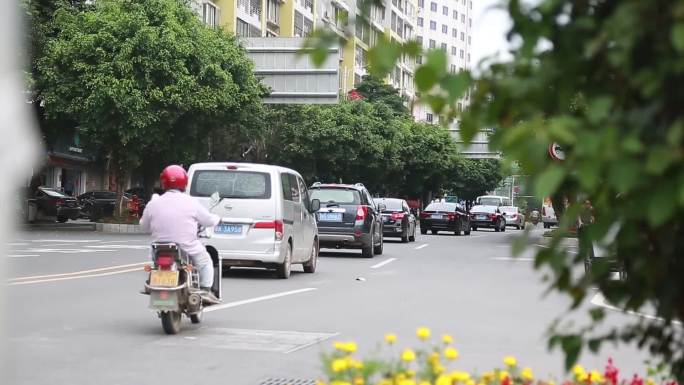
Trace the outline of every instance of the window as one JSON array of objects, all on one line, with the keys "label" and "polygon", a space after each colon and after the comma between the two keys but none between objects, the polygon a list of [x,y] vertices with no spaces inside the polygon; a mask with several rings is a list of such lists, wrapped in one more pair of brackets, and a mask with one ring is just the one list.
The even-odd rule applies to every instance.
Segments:
[{"label": "window", "polygon": [[430,49],[434,49],[436,47],[436,43],[435,40],[431,39],[429,41],[429,47]]},{"label": "window", "polygon": [[279,16],[280,8],[278,3],[277,0],[268,0],[267,3],[267,20],[275,24],[279,24]]},{"label": "window", "polygon": [[422,17],[418,17],[417,20],[417,25],[421,27],[423,26],[424,19]]},{"label": "window", "polygon": [[457,107],[458,112],[462,112],[462,103],[460,102],[458,102]]},{"label": "window", "polygon": [[451,73],[454,74],[456,73],[456,65],[452,64],[450,68]]},{"label": "window", "polygon": [[461,14],[461,21],[464,25],[465,23],[465,14]]},{"label": "window", "polygon": [[431,123],[433,123],[433,114],[429,113],[427,113],[426,116],[426,122]]},{"label": "window", "polygon": [[281,173],[281,183],[283,195],[284,199],[289,201],[300,202],[300,194],[297,179],[294,175],[286,173]]},{"label": "window", "polygon": [[304,8],[308,10],[309,12],[313,13],[313,4],[312,0],[302,0],[302,2],[301,2]]},{"label": "window", "polygon": [[468,43],[470,46],[471,42],[471,36],[468,36]]},{"label": "window", "polygon": [[447,44],[445,43],[441,43],[441,48],[445,53],[447,50]]},{"label": "window", "polygon": [[473,7],[473,5],[472,0],[469,0],[469,8],[472,9]]},{"label": "window", "polygon": [[462,58],[466,57],[464,55],[464,50],[461,49],[460,52],[460,58],[464,59]]},{"label": "window", "polygon": [[213,27],[217,26],[217,7],[210,3],[204,3],[203,6],[203,22],[207,25]]},{"label": "window", "polygon": [[452,31],[452,37],[457,38],[458,36],[458,32],[456,28],[453,28]]},{"label": "window", "polygon": [[[456,56],[457,54],[457,48],[453,46],[452,45],[451,51],[451,55]],[[452,66],[453,68],[453,65]]]},{"label": "window", "polygon": [[359,192],[353,189],[333,188],[313,188],[310,192],[311,199],[319,199],[320,202],[344,204],[361,204],[361,198]]},{"label": "window", "polygon": [[237,18],[236,29],[236,35],[239,36],[243,37],[247,37],[251,36],[249,34],[250,28],[249,24],[239,18]]},{"label": "window", "polygon": [[294,19],[294,33],[296,37],[304,37],[303,32],[303,16],[300,12],[295,10]]},{"label": "window", "polygon": [[417,36],[416,40],[419,45],[422,46],[423,41],[423,37],[421,36]]},{"label": "window", "polygon": [[214,192],[218,192],[221,198],[246,199],[269,199],[271,196],[271,179],[270,174],[261,172],[220,170],[199,170],[195,172],[190,190],[190,196],[207,197],[211,196]]},{"label": "window", "polygon": [[434,21],[430,21],[430,29],[432,30],[436,30],[436,22]]},{"label": "window", "polygon": [[431,11],[433,12],[437,12],[437,3],[433,2],[431,2]]},{"label": "window", "polygon": [[469,27],[472,27],[472,18],[467,19],[469,20]]},{"label": "window", "polygon": [[460,35],[461,41],[465,41],[465,36],[464,32],[461,32]]},{"label": "window", "polygon": [[419,8],[422,8],[420,9],[424,8],[424,0],[418,0],[418,4]]},{"label": "window", "polygon": [[446,25],[442,25],[442,33],[444,34],[448,34],[448,26]]},{"label": "window", "polygon": [[422,64],[423,61],[422,56],[423,55],[420,55],[416,57],[416,63],[418,64]]},{"label": "window", "polygon": [[453,10],[453,19],[458,20],[458,12],[457,10]]},{"label": "window", "polygon": [[467,56],[467,62],[470,62],[471,58],[470,53],[468,53]]},{"label": "window", "polygon": [[442,11],[443,15],[444,15],[448,16],[449,12],[448,7],[446,6],[441,7],[443,8]]}]

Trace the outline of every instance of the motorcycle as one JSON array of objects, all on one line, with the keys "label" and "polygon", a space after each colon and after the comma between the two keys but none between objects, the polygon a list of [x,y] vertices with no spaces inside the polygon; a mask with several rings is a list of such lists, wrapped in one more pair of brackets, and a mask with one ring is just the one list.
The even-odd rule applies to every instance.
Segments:
[{"label": "motorcycle", "polygon": [[[194,325],[201,322],[204,308],[217,303],[206,297],[207,293],[200,288],[199,272],[195,270],[190,262],[190,257],[175,243],[152,243],[153,265],[145,265],[145,270],[149,272],[149,279],[145,284],[145,294],[150,294],[150,308],[157,311],[165,334],[177,334],[180,330],[182,315],[185,314]],[[214,285],[211,290],[217,298],[221,299],[221,260],[216,256],[212,255],[212,260],[214,267]]]},{"label": "motorcycle", "polygon": [[540,220],[540,215],[539,211],[535,210],[531,212],[530,219],[530,220],[535,227],[539,222]]}]

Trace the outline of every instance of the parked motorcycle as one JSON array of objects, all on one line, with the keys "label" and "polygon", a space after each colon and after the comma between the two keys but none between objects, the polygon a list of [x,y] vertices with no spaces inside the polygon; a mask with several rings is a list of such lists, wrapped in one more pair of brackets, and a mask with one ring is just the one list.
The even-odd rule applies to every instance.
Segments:
[{"label": "parked motorcycle", "polygon": [[[163,330],[167,334],[175,334],[179,332],[183,313],[190,318],[192,324],[201,323],[204,307],[217,303],[206,297],[207,293],[200,288],[199,272],[193,268],[188,254],[181,250],[177,243],[152,243],[153,265],[147,265],[144,269],[150,273],[149,279],[145,284],[145,294],[150,294],[150,308],[156,311],[161,321]],[[212,255],[212,259],[214,266],[214,285],[211,290],[217,298],[221,299],[221,262],[219,257]]]},{"label": "parked motorcycle", "polygon": [[539,223],[540,219],[540,214],[538,210],[533,210],[530,215],[530,219],[531,223],[535,226]]}]

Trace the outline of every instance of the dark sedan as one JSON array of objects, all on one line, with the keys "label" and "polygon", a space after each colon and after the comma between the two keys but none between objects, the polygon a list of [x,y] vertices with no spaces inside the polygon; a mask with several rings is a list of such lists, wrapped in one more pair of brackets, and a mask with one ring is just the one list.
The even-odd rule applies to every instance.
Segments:
[{"label": "dark sedan", "polygon": [[412,213],[407,202],[401,199],[389,198],[374,198],[376,205],[382,204],[386,207],[381,213],[383,220],[383,232],[385,237],[400,237],[403,243],[414,242],[416,233],[416,221],[415,217]]},{"label": "dark sedan", "polygon": [[494,206],[477,205],[472,207],[470,211],[471,226],[473,230],[477,230],[479,228],[493,228],[496,232],[505,231],[506,229],[506,220],[498,207]]},{"label": "dark sedan", "polygon": [[36,212],[30,220],[40,219],[46,217],[56,217],[57,221],[61,223],[65,222],[70,219],[75,220],[80,216],[80,207],[76,199],[51,188],[43,187],[38,187],[33,197],[28,199],[29,206],[34,206],[34,210],[28,210]]},{"label": "dark sedan", "polygon": [[113,216],[116,204],[116,192],[108,191],[90,191],[81,195],[77,198],[81,208],[82,216],[88,218],[92,221],[98,220],[104,217],[108,217]]},{"label": "dark sedan", "polygon": [[471,229],[470,219],[466,211],[458,203],[440,202],[436,202],[428,205],[420,215],[420,221],[421,233],[425,234],[429,231],[436,235],[440,231],[452,231],[457,235],[463,234],[470,235]]}]

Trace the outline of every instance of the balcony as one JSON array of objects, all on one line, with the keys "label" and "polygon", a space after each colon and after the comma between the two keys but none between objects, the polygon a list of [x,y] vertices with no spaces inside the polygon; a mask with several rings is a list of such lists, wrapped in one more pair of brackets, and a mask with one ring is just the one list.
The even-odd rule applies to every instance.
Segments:
[{"label": "balcony", "polygon": [[261,2],[257,0],[238,0],[237,5],[237,11],[239,16],[251,24],[255,25],[260,26],[260,20],[262,12]]}]

